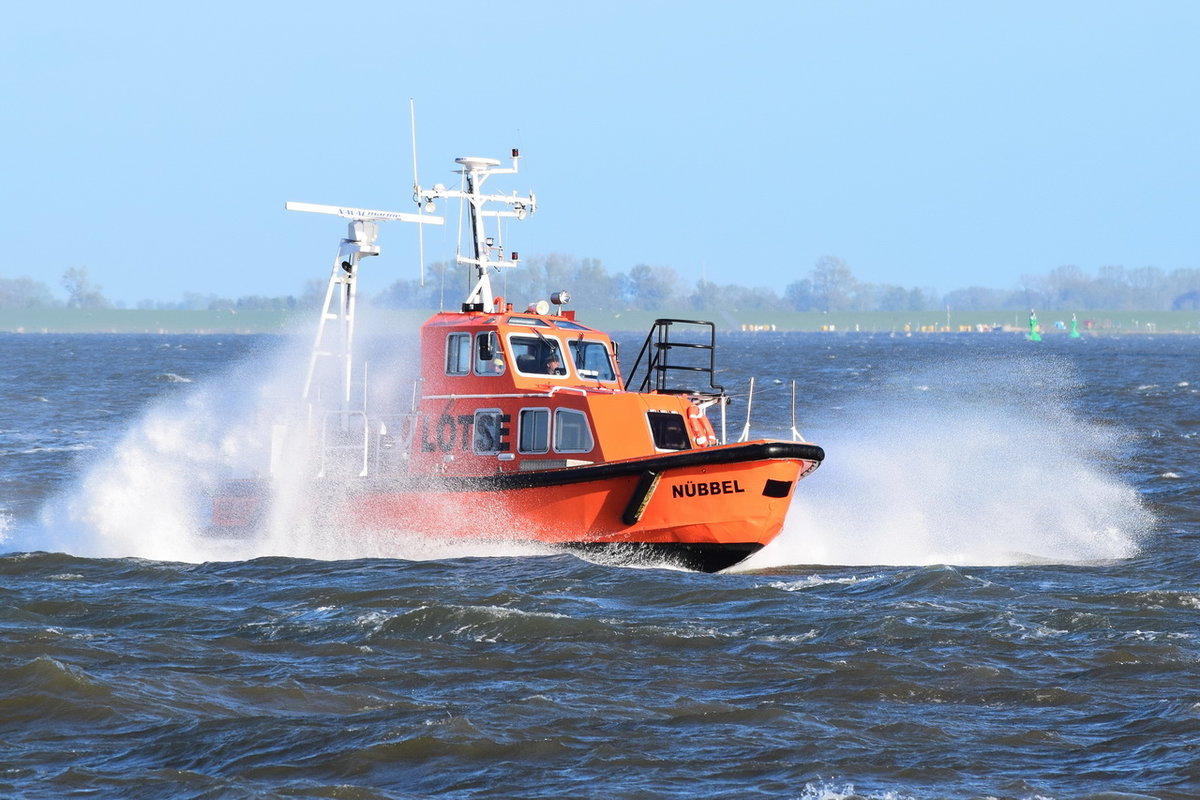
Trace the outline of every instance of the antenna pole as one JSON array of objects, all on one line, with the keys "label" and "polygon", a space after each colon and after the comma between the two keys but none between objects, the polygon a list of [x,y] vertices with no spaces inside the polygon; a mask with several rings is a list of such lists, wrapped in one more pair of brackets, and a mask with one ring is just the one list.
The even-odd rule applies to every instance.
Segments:
[{"label": "antenna pole", "polygon": [[[419,182],[417,170],[417,151],[415,117],[415,100],[410,97],[410,121],[413,167],[413,185],[414,199],[419,195]],[[424,265],[423,234],[423,228],[418,228],[419,250],[419,285],[423,288],[425,284]],[[418,200],[419,214],[421,206]]]},{"label": "antenna pole", "polygon": [[[494,302],[489,271],[518,266],[517,252],[511,252],[506,259],[499,238],[486,236],[485,218],[494,218],[499,225],[499,218],[523,218],[536,210],[536,197],[531,193],[525,197],[518,196],[515,192],[509,195],[482,193],[482,185],[492,174],[514,174],[518,172],[519,150],[512,149],[512,167],[502,169],[498,160],[488,158],[462,157],[455,159],[461,168],[457,171],[463,178],[462,188],[453,191],[437,183],[430,189],[418,188],[413,198],[418,205],[432,205],[433,200],[456,198],[462,203],[469,203],[470,222],[473,247],[470,258],[461,254],[461,238],[460,249],[456,259],[459,264],[470,266],[475,282],[462,306],[464,311],[480,311],[492,309]],[[487,203],[498,203],[508,206],[508,210],[485,210]],[[460,233],[465,216],[460,213]]]}]

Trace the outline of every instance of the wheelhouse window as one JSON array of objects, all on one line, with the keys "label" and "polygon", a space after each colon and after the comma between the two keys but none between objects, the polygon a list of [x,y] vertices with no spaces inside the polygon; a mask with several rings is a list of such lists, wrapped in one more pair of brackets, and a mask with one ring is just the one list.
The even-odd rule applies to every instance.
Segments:
[{"label": "wheelhouse window", "polygon": [[494,332],[477,333],[475,338],[476,344],[475,350],[474,369],[476,375],[499,375],[504,373],[506,368],[502,350],[499,345],[499,339]]},{"label": "wheelhouse window", "polygon": [[690,449],[690,442],[685,422],[683,416],[677,413],[649,411],[647,415],[655,447],[660,450],[683,450]]},{"label": "wheelhouse window", "polygon": [[554,447],[557,452],[568,453],[577,453],[590,452],[595,446],[586,415],[582,412],[571,409],[556,409],[555,414]]},{"label": "wheelhouse window", "polygon": [[555,338],[543,336],[530,336],[514,335],[509,338],[509,344],[518,373],[525,375],[566,375],[566,369],[559,341]]},{"label": "wheelhouse window", "polygon": [[506,425],[510,418],[499,409],[480,409],[475,411],[473,423],[473,452],[478,455],[494,455],[510,448],[510,444],[504,441],[504,436],[509,432]]},{"label": "wheelhouse window", "polygon": [[518,428],[518,448],[520,453],[545,453],[549,451],[550,426],[550,408],[527,408],[520,410]]},{"label": "wheelhouse window", "polygon": [[465,375],[469,373],[471,362],[471,333],[458,332],[448,334],[447,339],[446,364],[446,374],[451,375]]},{"label": "wheelhouse window", "polygon": [[606,344],[602,342],[583,339],[568,342],[570,352],[575,365],[576,372],[583,378],[607,382],[616,381],[616,375],[613,367],[609,350]]}]

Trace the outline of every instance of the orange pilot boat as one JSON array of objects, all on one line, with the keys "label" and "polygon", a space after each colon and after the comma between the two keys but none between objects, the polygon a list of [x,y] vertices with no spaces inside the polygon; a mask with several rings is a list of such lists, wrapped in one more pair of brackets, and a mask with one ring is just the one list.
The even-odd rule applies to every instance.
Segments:
[{"label": "orange pilot boat", "polygon": [[[439,224],[440,216],[289,203],[288,209],[336,214],[352,220],[335,258],[305,385],[305,439],[317,453],[312,480],[338,483],[336,514],[340,522],[371,530],[412,530],[415,522],[426,535],[529,540],[558,547],[712,572],[732,566],[763,547],[781,531],[797,482],[822,463],[823,449],[805,441],[763,440],[724,443],[725,390],[714,382],[715,328],[709,321],[657,319],[627,378],[622,376],[611,337],[579,321],[564,291],[519,310],[492,293],[491,274],[520,263],[488,234],[486,222],[499,217],[523,218],[537,209],[535,196],[485,195],[482,186],[490,175],[517,173],[518,153],[508,169],[492,158],[457,158],[463,183],[458,189],[416,187],[414,198],[423,212],[434,212],[438,200],[457,199],[469,209],[472,250],[457,259],[471,270],[474,285],[460,310],[435,313],[421,328],[419,373],[406,412],[377,415],[351,403],[356,280],[361,259],[377,254],[377,222],[389,220]],[[213,500],[213,530],[220,535],[254,531],[270,503],[272,478],[230,479]],[[282,441],[273,444],[275,473],[288,447]],[[332,376],[335,391],[319,390],[321,375]],[[717,410],[720,434],[708,414]],[[293,435],[277,424],[279,437]]]}]

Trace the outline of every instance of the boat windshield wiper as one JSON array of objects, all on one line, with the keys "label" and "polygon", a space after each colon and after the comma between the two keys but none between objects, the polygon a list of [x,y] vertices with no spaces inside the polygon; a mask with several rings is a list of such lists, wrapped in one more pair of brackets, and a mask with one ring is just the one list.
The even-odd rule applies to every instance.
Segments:
[{"label": "boat windshield wiper", "polygon": [[572,355],[576,365],[576,369],[580,377],[594,379],[599,383],[599,371],[592,369],[585,369],[580,367],[586,360],[586,351],[585,346],[587,341],[584,334],[581,331],[578,335]]},{"label": "boat windshield wiper", "polygon": [[557,342],[552,343],[549,339],[542,334],[541,331],[536,328],[531,328],[532,331],[551,352],[558,353]]},{"label": "boat windshield wiper", "polygon": [[547,354],[557,360],[561,364],[557,371],[550,374],[557,374],[561,375],[566,374],[566,369],[562,354],[557,339],[552,341],[546,337],[536,328],[531,328],[533,332],[547,349]]}]

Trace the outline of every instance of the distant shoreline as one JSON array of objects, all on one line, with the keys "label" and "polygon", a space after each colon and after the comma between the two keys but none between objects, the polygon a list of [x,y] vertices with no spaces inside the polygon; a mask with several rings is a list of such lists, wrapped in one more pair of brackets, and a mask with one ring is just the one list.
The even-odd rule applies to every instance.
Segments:
[{"label": "distant shoreline", "polygon": [[[580,321],[604,331],[646,333],[657,317],[711,320],[721,333],[768,331],[788,332],[933,333],[1027,333],[1027,314],[1010,311],[982,312],[751,312],[723,309],[700,311],[579,311]],[[317,313],[312,309],[280,311],[206,311],[119,309],[88,310],[74,309],[37,309],[33,310],[0,310],[0,332],[34,334],[100,333],[143,334],[308,334],[314,329]],[[1172,311],[1118,312],[1077,312],[1079,332],[1090,335],[1131,334],[1200,334],[1200,311]],[[375,329],[415,330],[433,312],[424,310],[397,310],[362,308],[359,314],[360,323]],[[1039,312],[1040,330],[1044,336],[1068,335],[1070,327],[1070,313]]]}]

